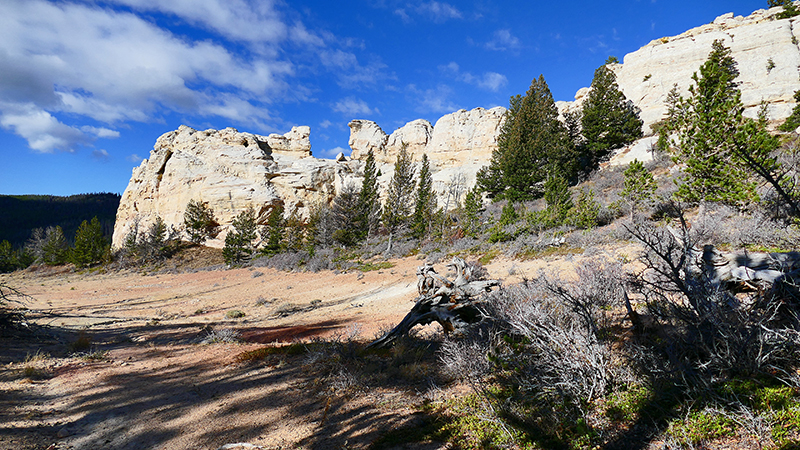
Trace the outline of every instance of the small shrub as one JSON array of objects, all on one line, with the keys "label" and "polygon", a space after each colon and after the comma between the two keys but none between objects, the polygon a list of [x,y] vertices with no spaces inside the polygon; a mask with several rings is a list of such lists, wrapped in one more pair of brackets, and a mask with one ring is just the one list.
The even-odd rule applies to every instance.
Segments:
[{"label": "small shrub", "polygon": [[229,343],[236,343],[241,342],[241,335],[236,331],[229,328],[219,330],[210,330],[207,334],[200,342],[202,344]]},{"label": "small shrub", "polygon": [[245,317],[246,315],[243,311],[239,310],[230,310],[226,312],[225,317],[229,319],[236,319]]},{"label": "small shrub", "polygon": [[78,335],[76,340],[70,344],[70,349],[74,352],[83,352],[87,350],[91,347],[91,338],[85,331],[81,330]]}]

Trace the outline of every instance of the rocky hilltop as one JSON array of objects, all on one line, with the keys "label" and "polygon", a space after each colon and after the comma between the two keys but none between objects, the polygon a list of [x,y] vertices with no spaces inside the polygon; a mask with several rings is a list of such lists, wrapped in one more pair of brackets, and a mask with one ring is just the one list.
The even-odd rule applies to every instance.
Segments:
[{"label": "rocky hilltop", "polygon": [[[354,120],[349,123],[352,159],[340,154],[336,161],[314,158],[311,154],[309,127],[296,127],[284,135],[260,136],[231,129],[199,131],[183,126],[158,138],[149,158],[136,167],[118,209],[113,242],[118,248],[137,220],[142,230],[159,216],[169,225],[180,229],[186,204],[193,199],[210,203],[223,227],[222,233],[208,245],[221,247],[233,216],[250,206],[254,207],[262,224],[275,204],[282,204],[288,213],[296,211],[305,216],[316,202],[330,202],[346,183],[359,183],[363,173],[363,160],[370,148],[374,152],[382,175],[379,181],[385,188],[391,178],[396,155],[404,143],[417,160],[425,153],[430,158],[435,188],[441,205],[447,205],[452,186],[464,189],[473,186],[477,169],[488,163],[495,148],[506,108],[462,110],[443,116],[433,125],[425,120],[415,120],[388,134],[371,120]],[[787,117],[795,105],[792,93],[800,87],[800,49],[798,45],[800,17],[776,20],[781,8],[757,11],[746,17],[720,16],[712,23],[695,28],[677,36],[661,38],[624,57],[623,63],[613,65],[621,91],[640,108],[646,132],[666,114],[666,96],[676,83],[683,93],[691,83],[691,76],[707,58],[714,40],[723,40],[737,62],[742,99],[750,116],[754,115],[762,102],[767,103],[771,119],[777,121]],[[615,155],[611,164],[624,164],[635,158],[646,159],[654,137],[647,137]],[[575,102],[557,102],[561,112],[579,108],[590,90],[584,87],[576,93]]]},{"label": "rocky hilltop", "polygon": [[[767,10],[757,10],[747,17],[739,16],[735,17],[730,13],[718,17],[713,23],[700,26],[673,37],[666,37],[655,40],[638,50],[625,56],[622,64],[613,65],[621,91],[640,108],[646,135],[650,130],[651,125],[663,119],[666,113],[665,101],[669,92],[676,85],[684,96],[692,82],[691,77],[707,59],[714,40],[721,40],[731,49],[732,55],[738,64],[740,88],[747,116],[755,117],[762,101],[768,105],[770,120],[782,120],[789,116],[795,104],[792,93],[800,87],[800,16],[788,19],[775,19],[782,10],[782,6]],[[589,91],[586,87],[577,92],[574,102],[559,102],[559,107],[562,111],[578,107],[585,99]]]},{"label": "rocky hilltop", "polygon": [[205,202],[214,210],[218,221],[223,225],[223,233],[206,245],[222,247],[227,229],[235,216],[241,211],[251,206],[255,209],[259,222],[263,224],[274,205],[283,204],[287,211],[300,210],[302,214],[317,201],[331,201],[343,184],[356,177],[362,163],[355,161],[337,161],[313,158],[310,151],[309,127],[296,127],[284,135],[261,136],[232,129],[198,131],[182,125],[178,130],[166,133],[159,137],[149,157],[133,170],[131,179],[120,201],[113,237],[113,247],[120,247],[137,220],[142,231],[159,216],[170,226],[180,229],[187,203],[192,199]]}]

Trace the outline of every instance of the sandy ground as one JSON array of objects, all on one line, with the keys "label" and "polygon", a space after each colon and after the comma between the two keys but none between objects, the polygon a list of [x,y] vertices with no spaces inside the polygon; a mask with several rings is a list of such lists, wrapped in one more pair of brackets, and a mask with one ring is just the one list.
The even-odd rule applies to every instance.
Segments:
[{"label": "sandy ground", "polygon": [[[0,279],[28,294],[29,322],[49,326],[34,340],[2,339],[0,353],[0,449],[74,449],[365,448],[389,429],[415,423],[417,406],[428,394],[424,390],[374,389],[347,396],[325,395],[311,388],[316,380],[301,365],[273,359],[253,364],[236,363],[237,354],[270,345],[359,333],[359,339],[369,341],[398,322],[408,312],[416,295],[416,267],[422,263],[418,258],[393,260],[393,268],[368,272],[287,273],[263,268],[203,271],[190,273],[145,275],[134,273],[77,273],[66,271],[17,272]],[[569,266],[571,257],[519,262],[497,259],[487,266],[491,276],[509,284],[534,275],[539,269]],[[209,331],[228,328],[238,331],[246,343],[199,345]],[[101,352],[98,360],[70,354],[69,344],[82,339],[92,342],[85,353]],[[234,320],[225,315],[235,309],[245,316]],[[238,447],[223,447],[235,443],[247,443]],[[438,264],[439,273],[445,272],[444,264]],[[442,444],[432,443],[430,448],[441,448]]]}]

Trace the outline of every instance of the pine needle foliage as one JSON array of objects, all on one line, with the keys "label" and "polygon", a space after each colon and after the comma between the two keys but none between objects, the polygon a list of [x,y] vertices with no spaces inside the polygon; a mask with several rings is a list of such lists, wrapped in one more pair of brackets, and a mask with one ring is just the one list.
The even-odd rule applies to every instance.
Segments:
[{"label": "pine needle foliage", "polygon": [[84,220],[76,231],[74,246],[70,253],[70,261],[78,267],[86,267],[92,264],[101,262],[109,249],[108,240],[104,237],[99,219],[95,216],[90,222]]},{"label": "pine needle foliage", "polygon": [[396,158],[393,177],[390,182],[388,194],[384,204],[382,221],[385,227],[390,233],[394,233],[408,226],[413,211],[414,193],[415,184],[414,181],[414,169],[412,161],[413,155],[409,154],[407,150],[407,143],[402,143],[401,148]]},{"label": "pine needle foliage", "polygon": [[187,205],[184,215],[184,227],[190,241],[195,244],[203,244],[207,239],[215,237],[219,231],[219,224],[216,219],[213,211],[207,203],[202,201],[190,200]]},{"label": "pine needle foliage", "polygon": [[[774,154],[781,142],[767,131],[766,109],[762,108],[757,120],[743,117],[744,108],[736,79],[739,73],[729,48],[720,40],[716,40],[706,61],[692,78],[694,83],[689,89],[689,98],[683,99],[674,88],[668,99],[668,117],[659,140],[662,147],[671,147],[675,161],[684,164],[684,177],[676,194],[679,199],[691,202],[720,202],[742,208],[758,200],[757,181],[768,184],[795,217],[799,214],[797,194],[787,179],[785,171]],[[676,134],[674,140],[668,137],[670,133]]]},{"label": "pine needle foliage", "polygon": [[642,137],[642,128],[643,122],[639,116],[639,110],[620,90],[616,80],[616,74],[609,68],[608,64],[604,64],[595,71],[587,99],[583,106],[581,116],[581,126],[583,139],[584,157],[587,169],[593,170],[615,150],[629,144]]},{"label": "pine needle foliage", "polygon": [[424,238],[433,222],[434,216],[437,204],[436,200],[436,196],[433,190],[433,183],[427,155],[423,153],[415,199],[415,207],[413,219],[412,230],[413,236],[419,239]]},{"label": "pine needle foliage", "polygon": [[525,96],[513,96],[498,138],[498,148],[493,152],[490,164],[480,170],[477,177],[479,186],[491,198],[521,201],[539,198],[544,194],[544,183],[550,173],[560,173],[564,178],[571,179],[577,171],[573,145],[568,131],[564,124],[558,120],[558,111],[548,86],[543,76],[533,81]]}]

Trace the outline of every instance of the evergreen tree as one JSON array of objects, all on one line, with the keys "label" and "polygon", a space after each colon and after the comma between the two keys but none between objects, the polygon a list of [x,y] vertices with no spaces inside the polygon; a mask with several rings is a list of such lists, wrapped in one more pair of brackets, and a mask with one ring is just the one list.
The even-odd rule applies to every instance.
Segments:
[{"label": "evergreen tree", "polygon": [[256,234],[257,226],[254,208],[250,207],[239,213],[232,221],[232,230],[227,233],[225,240],[225,245],[223,249],[223,256],[227,264],[232,265],[239,265],[248,261],[252,256],[255,249],[253,243],[257,236]]},{"label": "evergreen tree", "polygon": [[605,159],[613,150],[620,148],[642,137],[642,128],[643,122],[639,117],[639,110],[619,89],[614,72],[609,68],[607,63],[596,69],[591,85],[591,89],[583,106],[581,116],[581,125],[583,140],[583,159],[586,165],[584,170],[588,172],[597,168],[599,163]]},{"label": "evergreen tree", "polygon": [[60,226],[50,226],[45,230],[44,241],[41,250],[41,262],[48,265],[59,265],[67,262],[69,247],[66,239]]},{"label": "evergreen tree", "polygon": [[283,217],[284,213],[284,209],[283,204],[279,203],[271,209],[268,216],[266,225],[261,229],[261,236],[264,246],[261,251],[265,254],[272,255],[279,253],[282,249],[282,242],[285,222]]},{"label": "evergreen tree", "polygon": [[90,265],[101,261],[108,251],[108,244],[107,239],[103,236],[102,229],[99,219],[95,216],[90,223],[84,220],[76,231],[74,246],[70,253],[70,261],[78,267],[86,267]]},{"label": "evergreen tree", "polygon": [[433,219],[437,204],[435,194],[433,191],[433,185],[431,172],[429,166],[429,161],[427,155],[423,153],[415,201],[415,207],[412,228],[413,236],[420,239],[425,236],[433,222]]},{"label": "evergreen tree", "polygon": [[668,101],[668,117],[666,126],[662,128],[660,142],[665,142],[667,133],[677,132],[677,140],[671,143],[676,161],[685,163],[685,176],[676,194],[679,198],[689,201],[719,201],[740,207],[757,200],[756,183],[749,177],[753,173],[773,188],[780,199],[786,203],[793,215],[798,215],[797,193],[793,191],[785,178],[783,169],[773,154],[780,145],[779,141],[767,131],[766,109],[762,109],[758,120],[745,118],[738,84],[735,80],[739,73],[729,48],[725,47],[718,39],[712,45],[712,50],[707,60],[693,76],[694,85],[690,86],[688,99],[680,98],[674,89]]},{"label": "evergreen tree", "polygon": [[598,225],[600,209],[600,204],[595,200],[593,190],[581,188],[578,193],[575,206],[569,211],[568,218],[568,223],[571,225],[581,229],[590,229]]},{"label": "evergreen tree", "polygon": [[800,12],[794,4],[794,0],[768,0],[768,4],[770,8],[779,6],[783,6],[783,11],[776,16],[777,19],[781,19],[790,18],[795,16],[800,15]]},{"label": "evergreen tree", "polygon": [[466,194],[462,211],[462,227],[465,234],[473,237],[477,237],[481,230],[481,215],[484,210],[480,188],[476,185]]},{"label": "evergreen tree", "polygon": [[553,175],[548,178],[545,184],[545,189],[544,198],[546,203],[550,218],[554,225],[559,225],[565,222],[568,213],[573,207],[571,196],[568,183],[564,178],[557,175]]},{"label": "evergreen tree", "polygon": [[373,149],[370,149],[367,154],[364,170],[364,176],[361,189],[359,195],[359,203],[358,207],[359,213],[358,222],[360,231],[359,234],[359,239],[367,238],[374,232],[378,225],[381,213],[381,209],[379,201],[378,178],[378,170],[375,162]]},{"label": "evergreen tree", "polygon": [[619,195],[629,204],[631,219],[633,221],[635,210],[640,206],[646,203],[652,199],[657,189],[657,185],[655,180],[651,173],[646,169],[643,163],[635,159],[624,172],[623,189]]},{"label": "evergreen tree", "polygon": [[794,99],[796,104],[792,111],[791,115],[786,119],[784,123],[779,126],[778,129],[785,132],[791,132],[797,129],[800,125],[800,90],[794,91]]},{"label": "evergreen tree", "polygon": [[292,251],[300,251],[306,242],[306,225],[299,214],[296,208],[284,221],[284,225],[283,234],[281,242],[281,248]]},{"label": "evergreen tree", "polygon": [[145,260],[154,261],[162,259],[168,256],[171,238],[169,230],[165,222],[160,216],[156,216],[156,219],[146,231],[144,237],[138,244],[140,254]]},{"label": "evergreen tree", "polygon": [[551,93],[543,76],[533,81],[525,96],[512,96],[498,140],[498,147],[493,153],[489,165],[481,169],[478,174],[478,184],[491,198],[518,201],[539,198],[543,193],[543,183],[549,173],[560,173],[563,177],[571,179],[577,172],[574,156],[574,149],[567,129],[562,122],[558,120],[558,112]]},{"label": "evergreen tree", "polygon": [[187,204],[184,216],[184,226],[190,241],[195,244],[201,244],[208,239],[216,236],[219,228],[219,224],[216,220],[213,211],[206,202],[191,200]]},{"label": "evergreen tree", "polygon": [[331,234],[332,240],[346,247],[352,246],[358,243],[363,235],[363,231],[359,222],[359,218],[363,218],[360,207],[360,192],[354,184],[346,184],[336,197],[333,202],[330,213],[330,220],[333,230]]},{"label": "evergreen tree", "polygon": [[408,226],[413,209],[414,191],[414,170],[412,162],[412,155],[407,152],[407,143],[402,143],[400,151],[397,156],[394,168],[394,173],[391,179],[387,197],[384,205],[382,218],[384,226],[389,230],[390,234],[394,234]]}]

